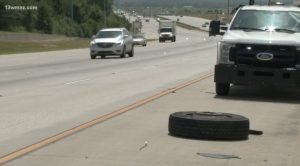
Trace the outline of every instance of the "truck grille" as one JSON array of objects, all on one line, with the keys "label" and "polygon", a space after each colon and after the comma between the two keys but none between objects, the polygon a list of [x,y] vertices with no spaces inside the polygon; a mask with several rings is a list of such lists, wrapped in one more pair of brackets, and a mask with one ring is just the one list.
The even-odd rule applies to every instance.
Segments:
[{"label": "truck grille", "polygon": [[[296,50],[296,47],[292,46],[272,45],[265,45],[245,44],[237,44],[236,47],[231,49],[230,52],[230,60],[235,62],[235,64],[244,64],[256,66],[261,67],[272,67],[276,68],[291,67],[295,67],[295,66],[299,60],[299,55]],[[273,55],[272,59],[268,60],[261,60],[256,56],[261,53],[265,53]]]},{"label": "truck grille", "polygon": [[113,46],[115,44],[113,43],[97,43],[97,46],[103,48],[108,48]]}]

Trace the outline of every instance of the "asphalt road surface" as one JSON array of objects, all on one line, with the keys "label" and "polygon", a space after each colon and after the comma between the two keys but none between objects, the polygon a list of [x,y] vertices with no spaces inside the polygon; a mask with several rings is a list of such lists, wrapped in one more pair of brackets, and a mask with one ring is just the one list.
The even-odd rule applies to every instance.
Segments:
[{"label": "asphalt road surface", "polygon": [[[211,70],[216,59],[216,48],[217,38],[208,38],[206,33],[178,28],[178,42],[173,43],[171,42],[162,43],[154,42],[149,42],[147,47],[135,47],[135,56],[131,58],[120,59],[119,57],[109,57],[105,59],[89,60],[89,49],[84,49],[61,51],[0,56],[0,103],[1,107],[0,112],[0,155],[3,155],[48,137],[101,115],[105,114],[149,95],[188,79],[195,77],[203,72]],[[149,24],[144,24],[145,30],[149,29],[150,33],[156,23],[152,19]]]}]

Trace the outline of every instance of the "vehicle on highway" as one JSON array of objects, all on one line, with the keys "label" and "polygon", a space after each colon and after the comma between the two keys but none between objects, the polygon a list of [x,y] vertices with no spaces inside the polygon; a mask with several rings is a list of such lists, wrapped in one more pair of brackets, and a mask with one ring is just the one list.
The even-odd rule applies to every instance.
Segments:
[{"label": "vehicle on highway", "polygon": [[258,86],[277,87],[300,87],[300,8],[288,6],[259,6],[255,5],[241,7],[234,16],[228,30],[226,32],[222,39],[218,44],[218,50],[217,63],[215,66],[215,75],[216,93],[219,95],[228,95],[230,90],[230,85]]},{"label": "vehicle on highway", "polygon": [[139,45],[146,46],[147,44],[147,39],[146,39],[144,34],[140,33],[138,34],[133,34],[133,44],[135,45]]},{"label": "vehicle on highway", "polygon": [[222,22],[221,20],[220,25],[220,35],[224,35],[227,30],[228,30],[229,24],[225,22]]},{"label": "vehicle on highway", "polygon": [[159,42],[165,42],[167,40],[172,40],[170,41],[175,42],[176,40],[176,22],[172,20],[160,20],[159,23],[159,27],[158,31],[159,35]]},{"label": "vehicle on highway", "polygon": [[109,55],[117,55],[121,57],[121,58],[125,58],[127,53],[129,54],[129,57],[133,57],[134,55],[133,37],[130,34],[126,28],[110,28],[108,29],[104,29],[100,30],[97,34],[92,37],[92,41],[90,43],[90,59],[95,59],[98,55],[102,58],[104,58]]},{"label": "vehicle on highway", "polygon": [[145,18],[145,22],[150,22],[150,18]]},{"label": "vehicle on highway", "polygon": [[137,33],[141,33],[142,27],[142,22],[137,20],[133,22],[132,23],[132,27],[131,31],[135,34]]}]

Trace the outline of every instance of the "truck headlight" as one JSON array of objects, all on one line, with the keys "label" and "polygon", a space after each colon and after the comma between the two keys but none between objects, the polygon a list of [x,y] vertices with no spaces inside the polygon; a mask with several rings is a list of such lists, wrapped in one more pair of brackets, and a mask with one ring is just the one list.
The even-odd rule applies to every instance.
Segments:
[{"label": "truck headlight", "polygon": [[230,43],[220,42],[218,44],[217,62],[219,64],[231,64],[235,63],[229,60],[230,49],[234,47],[235,47],[235,45]]},{"label": "truck headlight", "polygon": [[90,43],[90,47],[95,47],[96,45],[97,44],[93,41],[91,42]]}]

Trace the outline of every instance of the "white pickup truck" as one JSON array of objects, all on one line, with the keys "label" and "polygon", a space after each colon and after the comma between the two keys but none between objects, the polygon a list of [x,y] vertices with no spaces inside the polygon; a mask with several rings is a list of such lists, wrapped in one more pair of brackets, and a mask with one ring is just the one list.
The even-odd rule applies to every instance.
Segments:
[{"label": "white pickup truck", "polygon": [[218,44],[217,64],[215,66],[215,77],[216,91],[217,95],[228,95],[230,91],[230,85],[258,86],[279,87],[300,87],[300,8],[292,6],[260,6],[255,5],[251,6],[246,6],[242,7],[237,11],[221,41]]}]

